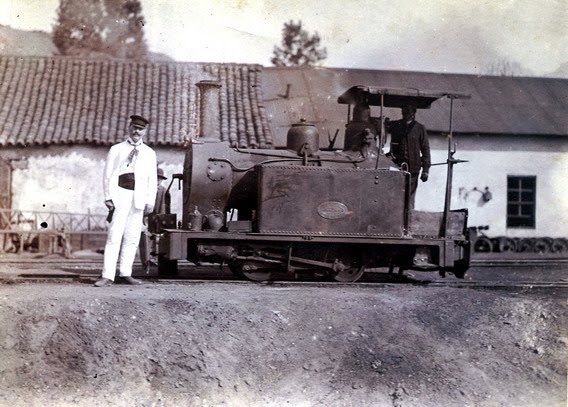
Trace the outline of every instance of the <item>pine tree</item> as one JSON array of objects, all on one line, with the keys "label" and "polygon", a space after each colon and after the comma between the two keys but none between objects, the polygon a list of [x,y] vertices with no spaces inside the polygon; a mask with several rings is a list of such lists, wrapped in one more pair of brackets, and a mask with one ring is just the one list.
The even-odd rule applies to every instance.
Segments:
[{"label": "pine tree", "polygon": [[110,53],[121,58],[145,58],[148,52],[143,33],[144,19],[142,13],[142,7],[139,0],[124,0],[120,1],[106,0],[109,17],[108,26],[111,27],[107,39],[110,49]]},{"label": "pine tree", "polygon": [[101,56],[120,58],[145,58],[148,52],[143,33],[144,20],[142,14],[142,8],[139,0],[60,0],[58,11],[58,19],[52,35],[54,43],[62,55]]},{"label": "pine tree", "polygon": [[320,48],[320,37],[316,31],[312,36],[306,30],[302,29],[302,24],[301,20],[296,23],[291,20],[287,23],[284,23],[284,27],[282,31],[282,47],[275,46],[273,52],[274,56],[271,59],[272,64],[276,66],[312,66],[328,57],[326,48]]}]

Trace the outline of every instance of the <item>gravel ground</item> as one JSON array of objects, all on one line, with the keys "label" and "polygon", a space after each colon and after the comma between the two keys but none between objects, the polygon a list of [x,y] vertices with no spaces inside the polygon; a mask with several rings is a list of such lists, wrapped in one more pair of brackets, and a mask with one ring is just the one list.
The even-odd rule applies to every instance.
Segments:
[{"label": "gravel ground", "polygon": [[207,283],[124,285],[96,288],[86,284],[10,284],[0,286],[0,406],[397,406],[566,406],[566,341],[565,294],[521,293],[452,288],[397,285],[370,287],[330,286],[323,287],[211,282]]}]

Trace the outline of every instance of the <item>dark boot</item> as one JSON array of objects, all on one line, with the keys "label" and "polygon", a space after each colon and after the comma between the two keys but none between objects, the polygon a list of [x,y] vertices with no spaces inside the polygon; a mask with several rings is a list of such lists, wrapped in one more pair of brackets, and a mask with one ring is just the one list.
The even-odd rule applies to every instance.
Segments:
[{"label": "dark boot", "polygon": [[121,277],[124,282],[131,285],[141,285],[142,283],[143,282],[130,276],[126,276],[128,277]]},{"label": "dark boot", "polygon": [[113,281],[107,278],[101,278],[95,282],[94,285],[94,286],[98,287],[102,287],[112,285],[113,283]]}]

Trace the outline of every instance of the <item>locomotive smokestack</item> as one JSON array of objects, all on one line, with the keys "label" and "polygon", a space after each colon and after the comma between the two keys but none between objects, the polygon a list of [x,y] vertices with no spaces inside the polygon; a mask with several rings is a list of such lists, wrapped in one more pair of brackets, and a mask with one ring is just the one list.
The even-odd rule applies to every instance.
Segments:
[{"label": "locomotive smokestack", "polygon": [[220,140],[219,90],[221,86],[218,81],[204,80],[196,84],[200,93],[199,138]]}]

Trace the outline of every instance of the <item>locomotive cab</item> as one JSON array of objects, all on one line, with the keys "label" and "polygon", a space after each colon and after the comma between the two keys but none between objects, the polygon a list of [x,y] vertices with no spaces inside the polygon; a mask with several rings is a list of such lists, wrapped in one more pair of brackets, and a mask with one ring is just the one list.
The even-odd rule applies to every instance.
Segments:
[{"label": "locomotive cab", "polygon": [[[227,264],[235,274],[260,282],[282,274],[294,276],[305,273],[327,276],[337,281],[357,281],[367,269],[387,267],[389,271],[416,268],[413,259],[419,254],[443,274],[448,271],[462,278],[469,264],[469,242],[467,238],[467,212],[446,210],[442,213],[430,214],[412,211],[409,204],[409,173],[403,168],[399,168],[383,153],[384,139],[383,107],[400,107],[410,101],[421,108],[426,108],[440,97],[456,94],[422,92],[358,86],[348,89],[337,101],[350,106],[343,150],[320,150],[317,127],[304,121],[293,124],[288,132],[286,149],[259,149],[239,148],[211,137],[200,137],[188,147],[184,164],[183,185],[183,211],[180,229],[163,229],[159,252],[159,270],[163,275],[175,272],[177,259],[186,259],[193,262],[207,261]],[[372,118],[369,110],[373,104],[381,107],[381,118]],[[456,162],[448,159],[451,184],[451,166]]]}]

